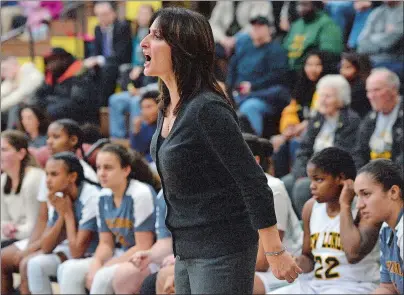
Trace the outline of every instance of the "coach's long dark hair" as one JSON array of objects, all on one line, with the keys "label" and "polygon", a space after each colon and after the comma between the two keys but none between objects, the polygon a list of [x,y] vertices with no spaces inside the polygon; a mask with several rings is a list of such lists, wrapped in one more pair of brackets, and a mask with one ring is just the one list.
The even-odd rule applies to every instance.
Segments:
[{"label": "coach's long dark hair", "polygon": [[[212,30],[208,21],[204,16],[198,13],[184,8],[174,7],[170,7],[159,10],[155,13],[151,21],[152,24],[156,19],[158,27],[161,32],[162,36],[171,48],[171,57],[179,94],[180,98],[179,102],[174,110],[174,114],[177,114],[184,102],[189,100],[196,96],[203,89],[207,89],[216,93],[232,106],[231,102],[227,97],[214,76],[215,45]],[[170,102],[170,98],[168,89],[164,82],[160,81],[161,98],[160,103],[160,107],[165,112]]]}]

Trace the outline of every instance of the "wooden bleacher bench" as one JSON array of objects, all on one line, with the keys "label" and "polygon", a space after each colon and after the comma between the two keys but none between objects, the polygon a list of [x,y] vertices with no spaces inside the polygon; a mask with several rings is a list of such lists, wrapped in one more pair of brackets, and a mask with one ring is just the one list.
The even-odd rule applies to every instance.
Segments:
[{"label": "wooden bleacher bench", "polygon": [[[30,47],[28,42],[22,41],[18,39],[12,39],[1,44],[1,56],[10,56],[23,57],[30,56]],[[39,41],[34,43],[35,53],[36,56],[44,56],[50,52],[51,48],[50,40],[45,40],[43,41]]]}]

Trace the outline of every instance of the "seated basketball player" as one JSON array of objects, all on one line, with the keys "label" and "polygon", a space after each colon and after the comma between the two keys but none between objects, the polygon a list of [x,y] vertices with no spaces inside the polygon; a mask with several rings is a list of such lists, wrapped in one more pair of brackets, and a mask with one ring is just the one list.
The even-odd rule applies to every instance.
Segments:
[{"label": "seated basketball player", "polygon": [[302,255],[296,258],[298,264],[305,274],[300,280],[293,284],[273,291],[272,294],[370,294],[376,287],[376,283],[379,279],[379,250],[376,244],[378,240],[378,235],[381,225],[361,216],[361,212],[355,209],[356,199],[347,190],[345,183],[347,179],[354,179],[356,175],[354,162],[350,154],[338,148],[332,147],[323,150],[314,155],[307,166],[307,173],[311,180],[311,189],[312,197],[305,205],[303,209],[304,237]]}]

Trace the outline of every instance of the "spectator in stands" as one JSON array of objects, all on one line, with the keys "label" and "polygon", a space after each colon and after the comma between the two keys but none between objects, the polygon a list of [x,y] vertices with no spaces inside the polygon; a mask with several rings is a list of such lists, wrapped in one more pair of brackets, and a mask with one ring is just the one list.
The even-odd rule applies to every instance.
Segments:
[{"label": "spectator in stands", "polygon": [[103,137],[100,130],[100,126],[92,123],[86,123],[81,127],[83,134],[83,144],[87,144],[91,145],[95,143],[99,140],[103,138]]},{"label": "spectator in stands", "polygon": [[130,146],[135,150],[141,153],[148,161],[148,162],[152,162],[152,159],[150,155],[150,145],[152,137],[157,127],[158,109],[158,102],[159,92],[155,91],[153,92],[148,92],[143,95],[140,101],[141,111],[141,115],[133,119],[133,130],[130,136]]},{"label": "spectator in stands", "polygon": [[[277,226],[282,243],[288,250],[293,255],[301,251],[303,233],[298,219],[292,207],[292,204],[285,187],[282,181],[265,173],[269,187],[273,190],[275,210],[277,218]],[[264,249],[260,240],[257,257],[255,278],[254,283],[254,294],[264,294],[270,291],[271,288],[277,285],[283,285],[286,283],[277,279],[272,273],[269,268],[269,265],[265,257]],[[264,156],[264,150],[262,144],[257,136],[243,133],[243,137],[256,159],[257,163],[261,163]]]},{"label": "spectator in stands", "polygon": [[311,197],[310,192],[310,180],[307,176],[305,167],[313,154],[322,150],[325,148],[335,146],[343,149],[349,152],[353,151],[358,128],[360,123],[360,116],[350,108],[351,96],[350,86],[347,80],[340,75],[326,75],[317,83],[317,91],[319,96],[318,103],[318,113],[313,116],[309,121],[307,130],[302,139],[291,173],[282,178],[288,191],[297,214],[301,216],[303,207],[306,201]]},{"label": "spectator in stands", "polygon": [[260,142],[262,149],[262,153],[263,153],[261,158],[260,165],[263,169],[265,173],[271,175],[275,174],[273,172],[272,161],[271,159],[274,151],[273,146],[269,139],[265,138],[258,138],[259,143]]},{"label": "spectator in stands", "polygon": [[221,80],[226,76],[227,60],[233,52],[236,43],[237,33],[242,32],[249,32],[251,27],[249,21],[253,18],[260,16],[267,18],[269,22],[273,23],[274,20],[272,3],[269,1],[217,1],[209,20],[213,33],[214,38],[216,45],[216,55],[218,59],[219,66],[218,79]]},{"label": "spectator in stands", "polygon": [[120,264],[114,276],[113,285],[115,294],[139,294],[140,289],[144,280],[148,275],[157,273],[165,258],[173,253],[171,234],[165,225],[166,207],[162,189],[157,196],[155,201],[156,223],[155,229],[157,237],[157,240],[150,250],[136,252],[129,260],[131,261]]},{"label": "spectator in stands", "polygon": [[385,3],[372,11],[367,20],[365,26],[358,39],[358,53],[369,54],[374,67],[386,67],[394,72],[402,78],[403,78],[403,70],[404,56],[402,53],[404,49],[404,27],[403,29],[404,22],[403,13],[404,5],[402,1],[385,1]]},{"label": "spectator in stands", "polygon": [[52,209],[49,215],[48,225],[41,239],[41,253],[28,261],[27,269],[29,289],[32,294],[52,294],[50,277],[57,275],[58,268],[65,260],[82,258],[93,253],[98,243],[96,218],[97,204],[97,199],[99,192],[99,187],[85,178],[84,171],[79,159],[71,152],[56,153],[47,161],[46,168],[46,182],[48,190],[48,200]]},{"label": "spectator in stands", "polygon": [[317,100],[316,86],[321,77],[328,74],[336,73],[336,62],[333,61],[333,56],[326,52],[318,51],[312,51],[307,56],[305,60],[304,66],[299,75],[297,82],[292,91],[292,99],[290,103],[282,112],[279,124],[279,130],[281,134],[272,137],[271,141],[274,147],[275,152],[274,156],[275,176],[281,177],[289,173],[289,169],[293,164],[297,148],[301,139],[301,135],[305,132],[310,117],[316,108]]},{"label": "spectator in stands", "polygon": [[19,240],[28,238],[35,224],[39,208],[39,203],[36,198],[38,191],[38,183],[44,173],[37,165],[36,161],[28,151],[28,143],[27,138],[22,132],[15,130],[7,130],[1,133],[1,169],[3,172],[1,176],[1,193],[0,197],[1,203],[1,249]]},{"label": "spectator in stands", "polygon": [[8,32],[9,32],[12,26],[12,21],[13,17],[21,14],[21,9],[19,5],[18,6],[18,1],[2,1],[0,2],[1,8],[0,10],[1,14],[1,26],[0,30],[1,32],[1,36],[2,36]]},{"label": "spectator in stands", "polygon": [[244,32],[248,32],[250,28],[249,23],[250,20],[259,16],[265,17],[269,22],[273,23],[274,19],[272,9],[272,5],[270,2],[248,1],[239,1],[229,2],[223,1],[225,2],[217,2],[213,10],[209,21],[212,28],[214,38],[221,50],[220,56],[224,55],[229,56],[235,45],[236,41],[235,35],[240,31]]},{"label": "spectator in stands", "polygon": [[53,48],[51,53],[45,57],[46,73],[46,77],[45,81],[36,93],[36,102],[38,106],[47,110],[51,120],[55,120],[65,118],[69,118],[81,123],[88,121],[94,121],[98,116],[98,107],[96,103],[97,93],[95,85],[90,73],[86,72],[82,62],[76,59],[69,53],[62,48]]},{"label": "spectator in stands", "polygon": [[[24,242],[14,244],[6,248],[2,253],[2,286],[7,286],[12,288],[13,284],[12,278],[12,274],[15,270],[20,273],[21,281],[20,290],[21,294],[29,294],[26,269],[28,260],[39,253],[41,242],[41,237],[45,229],[48,219],[48,213],[53,211],[52,206],[48,211],[48,190],[46,184],[46,178],[44,175],[38,184],[39,188],[37,198],[40,204],[39,214],[32,233],[29,239],[23,240]],[[47,142],[51,155],[68,151],[76,153],[78,149],[82,149],[83,136],[79,125],[75,122],[69,119],[63,119],[53,122],[48,128],[48,140]],[[94,182],[98,182],[96,174],[89,164],[82,160],[79,161],[83,167],[85,177]],[[11,292],[10,288],[4,294]],[[38,159],[38,155],[35,157]]]},{"label": "spectator in stands", "polygon": [[24,133],[26,133],[29,138],[29,147],[39,148],[46,145],[47,137],[47,130],[49,125],[49,121],[42,109],[35,105],[26,104],[21,107],[19,111],[19,126]]},{"label": "spectator in stands", "polygon": [[370,1],[354,1],[353,5],[355,10],[355,14],[354,19],[348,39],[347,46],[349,48],[354,50],[357,48],[358,42],[358,38],[364,27],[368,17],[373,10],[374,4]]},{"label": "spectator in stands", "polygon": [[144,76],[143,72],[145,59],[140,44],[141,40],[148,34],[149,30],[150,21],[152,17],[154,12],[153,8],[151,4],[142,4],[139,8],[137,16],[134,20],[133,23],[134,30],[132,39],[133,47],[132,60],[132,64],[124,64],[120,66],[120,82],[121,88],[125,91],[133,87],[138,88],[145,86],[150,83],[157,82],[157,79],[150,77]]},{"label": "spectator in stands", "polygon": [[340,74],[350,83],[351,89],[351,108],[360,115],[361,119],[371,110],[371,106],[366,94],[366,88],[365,86],[366,80],[370,73],[371,69],[371,63],[369,59],[366,55],[362,55],[352,52],[346,52],[341,55]]},{"label": "spectator in stands", "polygon": [[133,178],[131,174],[132,158],[130,152],[124,147],[114,144],[110,144],[103,147],[97,155],[97,173],[103,188],[98,199],[97,221],[100,241],[93,257],[85,259],[66,261],[58,270],[58,280],[62,294],[86,294],[86,288],[93,294],[113,294],[112,281],[115,273],[121,263],[128,262],[137,251],[147,250],[153,245],[155,218],[153,200],[154,190],[149,186]]},{"label": "spectator in stands", "polygon": [[[7,122],[7,128],[9,129],[14,128],[18,120],[18,105],[23,102],[30,102],[31,98],[42,83],[44,78],[42,73],[35,68],[34,64],[29,62],[22,65],[20,65],[15,57],[10,57],[1,62],[1,74],[2,78],[1,89],[1,112],[2,122]],[[7,120],[6,120],[7,114],[8,116]]]},{"label": "spectator in stands", "polygon": [[117,18],[116,8],[114,2],[104,1],[96,1],[94,8],[94,12],[97,17],[99,23],[95,29],[95,49],[94,56],[88,58],[84,61],[84,65],[88,68],[96,68],[100,69],[100,85],[101,89],[100,96],[100,102],[101,106],[107,106],[109,97],[114,93],[116,86],[116,82],[119,75],[119,66],[126,63],[127,64],[131,63],[132,55],[132,40],[130,24],[126,21],[119,21]]},{"label": "spectator in stands", "polygon": [[339,27],[342,33],[343,39],[343,43],[345,44],[348,38],[350,30],[351,25],[353,21],[355,15],[355,11],[353,5],[353,1],[334,1],[324,0],[324,10]]},{"label": "spectator in stands", "polygon": [[[381,255],[380,260],[381,265],[380,276],[380,284],[373,294],[403,294],[404,290],[403,272],[404,268],[403,223],[403,207],[404,203],[403,186],[404,181],[401,167],[395,164],[391,160],[381,159],[377,159],[372,161],[360,169],[354,183],[348,183],[351,191],[351,196],[356,193],[359,197],[357,208],[363,212],[368,217],[378,222],[385,222],[388,226],[383,227],[381,231],[380,238]],[[355,192],[352,191],[354,186]]]},{"label": "spectator in stands", "polygon": [[361,168],[371,160],[379,158],[385,158],[390,159],[399,165],[403,164],[403,151],[404,147],[403,138],[403,100],[399,93],[400,81],[397,75],[393,72],[385,68],[379,68],[373,70],[366,82],[367,95],[373,110],[362,121],[358,132],[354,154],[355,163],[357,168]]},{"label": "spectator in stands", "polygon": [[343,49],[342,34],[340,28],[333,22],[331,18],[324,13],[321,9],[323,3],[314,1],[298,1],[297,6],[297,10],[300,18],[292,24],[289,32],[284,41],[284,46],[288,52],[289,64],[291,70],[295,72],[303,68],[305,58],[310,50],[320,50],[325,51],[339,55]]},{"label": "spectator in stands", "polygon": [[348,294],[368,294],[374,290],[379,279],[379,249],[376,245],[381,224],[373,221],[352,205],[352,196],[345,193],[343,187],[346,180],[355,178],[356,172],[354,161],[349,153],[338,148],[333,147],[322,150],[314,155],[307,165],[307,173],[311,180],[310,188],[313,196],[304,206],[303,213],[304,240],[302,254],[296,258],[297,263],[303,270],[305,274],[295,283],[272,292],[269,294],[333,294],[337,293]]},{"label": "spectator in stands", "polygon": [[130,113],[130,122],[133,122],[134,118],[141,115],[140,98],[146,93],[150,91],[158,91],[159,89],[158,83],[152,83],[140,88],[132,88],[125,92],[117,93],[113,95],[109,98],[109,127],[110,137],[115,138],[123,138],[127,137],[128,132],[126,126],[125,117],[125,113]]},{"label": "spectator in stands", "polygon": [[286,53],[278,41],[273,41],[275,30],[273,23],[270,23],[266,17],[259,16],[250,20],[251,28],[249,34],[243,34],[239,36],[235,46],[235,52],[231,60],[228,73],[227,86],[230,92],[234,93],[233,97],[241,113],[245,115],[249,120],[256,133],[261,136],[263,135],[264,119],[265,115],[272,115],[279,114],[288,103],[289,97],[289,93],[282,85],[286,85],[286,77],[288,69],[287,58]]},{"label": "spectator in stands", "polygon": [[296,9],[296,2],[294,1],[284,1],[284,2],[281,9],[280,16],[280,20],[279,25],[281,32],[286,33],[290,30],[290,27],[293,22],[298,19],[298,17]]},{"label": "spectator in stands", "polygon": [[[19,1],[19,4],[22,9],[22,16],[14,18],[13,23],[14,28],[25,24],[31,30],[32,36],[35,41],[43,40],[48,37],[49,26],[49,22],[53,19],[58,18],[63,9],[63,5],[62,1],[58,0],[59,1]],[[30,34],[26,29],[24,33],[21,37],[23,41],[27,41],[31,39]]]}]

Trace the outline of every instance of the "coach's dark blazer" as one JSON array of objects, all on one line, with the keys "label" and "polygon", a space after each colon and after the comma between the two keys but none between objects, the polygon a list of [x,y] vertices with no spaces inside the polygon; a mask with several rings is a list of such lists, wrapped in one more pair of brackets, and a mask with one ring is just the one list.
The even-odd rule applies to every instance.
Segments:
[{"label": "coach's dark blazer", "polygon": [[[116,20],[114,24],[113,31],[113,35],[112,42],[113,52],[111,56],[107,58],[107,63],[114,63],[118,65],[127,63],[131,63],[132,55],[132,40],[130,23],[127,21],[120,21]],[[95,29],[95,48],[94,53],[97,57],[97,55],[103,55],[103,37],[102,32],[100,26],[97,25]]]}]

